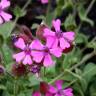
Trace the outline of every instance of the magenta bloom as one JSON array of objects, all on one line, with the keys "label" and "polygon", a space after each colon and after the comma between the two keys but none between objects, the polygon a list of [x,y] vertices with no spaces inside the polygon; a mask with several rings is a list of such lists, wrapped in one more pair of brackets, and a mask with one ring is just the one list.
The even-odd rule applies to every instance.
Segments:
[{"label": "magenta bloom", "polygon": [[53,54],[55,57],[60,57],[62,54],[62,50],[59,48],[58,47],[52,48],[53,42],[49,40],[47,40],[46,45],[43,45],[39,40],[35,40],[31,43],[32,49],[35,51],[32,51],[33,60],[38,63],[40,63],[42,60],[45,67],[47,67],[52,65],[53,63],[54,65],[52,58]]},{"label": "magenta bloom", "polygon": [[48,3],[48,0],[41,0],[41,3],[44,4]]},{"label": "magenta bloom", "polygon": [[33,92],[32,96],[41,96],[41,93],[38,91],[34,92]]},{"label": "magenta bloom", "polygon": [[25,45],[25,43],[23,39],[21,38],[19,38],[14,44],[16,47],[22,50],[22,52],[18,53],[13,55],[13,58],[16,59],[16,60],[19,64],[21,62],[26,65],[27,64],[31,65],[32,63],[32,57],[31,56],[32,48],[31,44],[29,45],[30,44]]},{"label": "magenta bloom", "polygon": [[10,21],[10,20],[12,17],[13,16],[9,14],[5,12],[4,13],[4,9],[10,6],[10,1],[6,0],[1,0],[0,5],[0,24],[1,24],[5,21]]},{"label": "magenta bloom", "polygon": [[60,29],[61,22],[58,18],[57,20],[53,20],[52,24],[55,29],[55,32],[50,30],[51,29],[45,28],[44,31],[44,36],[48,39],[50,39],[50,41],[54,41],[53,47],[59,46],[61,49],[65,49],[70,47],[70,45],[73,41],[75,37],[75,36],[74,32],[62,32]]},{"label": "magenta bloom", "polygon": [[49,85],[49,91],[52,95],[53,93],[53,96],[73,96],[72,89],[73,88],[69,88],[63,89],[62,90],[63,80],[58,80],[54,83],[56,84],[56,88],[51,85]]}]

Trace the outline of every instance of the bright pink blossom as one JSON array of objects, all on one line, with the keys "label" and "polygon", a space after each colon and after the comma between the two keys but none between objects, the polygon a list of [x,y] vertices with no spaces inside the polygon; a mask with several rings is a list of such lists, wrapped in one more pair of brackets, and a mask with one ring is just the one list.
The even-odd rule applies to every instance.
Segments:
[{"label": "bright pink blossom", "polygon": [[75,36],[73,35],[75,35],[74,32],[63,32],[60,30],[61,22],[58,18],[57,20],[53,20],[52,24],[55,29],[55,32],[50,30],[51,29],[45,28],[44,31],[44,36],[48,39],[50,39],[50,41],[54,41],[53,47],[59,46],[61,49],[65,49],[70,47],[71,46],[70,43],[72,43],[74,39]]},{"label": "bright pink blossom", "polygon": [[10,21],[10,20],[12,17],[13,16],[9,14],[5,12],[4,13],[4,9],[10,6],[10,1],[6,0],[1,0],[0,5],[0,24],[1,24],[5,21]]},{"label": "bright pink blossom", "polygon": [[29,44],[25,44],[24,40],[21,38],[19,38],[14,44],[16,47],[22,50],[22,52],[18,53],[13,55],[13,58],[16,59],[17,62],[21,62],[26,65],[26,64],[30,64],[28,65],[32,64],[32,59],[31,55],[32,49],[31,51],[32,47],[30,43],[30,46]]},{"label": "bright pink blossom", "polygon": [[68,88],[64,89],[62,88],[63,82],[63,80],[57,80],[55,83],[56,87],[55,87],[51,85],[49,85],[49,91],[51,94],[55,94],[52,96],[73,96],[72,89],[73,88]]},{"label": "bright pink blossom", "polygon": [[40,41],[36,39],[37,40],[34,40],[31,44],[33,45],[31,45],[33,50],[34,49],[36,50],[32,51],[33,60],[38,63],[40,63],[42,60],[45,67],[47,67],[53,65],[51,64],[55,64],[54,63],[52,59],[52,55],[54,55],[56,57],[60,57],[62,54],[62,50],[59,48],[58,47],[52,48],[53,42],[49,40],[51,39],[49,39],[47,40],[46,45],[43,45]]},{"label": "bright pink blossom", "polygon": [[41,0],[41,3],[44,4],[48,3],[48,0]]}]

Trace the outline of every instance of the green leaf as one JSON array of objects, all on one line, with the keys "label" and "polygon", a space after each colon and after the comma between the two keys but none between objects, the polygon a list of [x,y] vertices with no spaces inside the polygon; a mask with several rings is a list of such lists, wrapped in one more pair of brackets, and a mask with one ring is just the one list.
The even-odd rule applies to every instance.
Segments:
[{"label": "green leaf", "polygon": [[76,24],[74,16],[71,14],[69,14],[69,15],[66,19],[64,23],[65,28],[67,31],[74,30],[76,28]]},{"label": "green leaf", "polygon": [[29,78],[30,84],[29,86],[32,86],[39,85],[39,84],[41,80],[42,79],[40,79],[33,75],[32,77],[32,74],[29,74]]},{"label": "green leaf", "polygon": [[27,96],[23,93],[21,93],[17,96]]},{"label": "green leaf", "polygon": [[12,56],[12,52],[9,47],[5,44],[3,44],[2,49],[4,61],[6,65],[7,67],[7,65],[12,63],[13,61]]},{"label": "green leaf", "polygon": [[76,35],[75,42],[76,44],[87,43],[88,41],[88,37],[81,33],[80,33]]},{"label": "green leaf", "polygon": [[95,82],[92,82],[92,85],[90,87],[90,96],[96,96],[96,79],[95,77]]},{"label": "green leaf", "polygon": [[79,16],[81,20],[86,22],[89,23],[92,27],[94,24],[94,22],[86,16],[86,11],[83,6],[81,6],[77,9],[79,9],[78,13],[79,11]]},{"label": "green leaf", "polygon": [[83,78],[85,78],[88,83],[89,83],[93,76],[96,75],[96,65],[93,63],[89,63],[85,66],[84,71],[83,75],[82,73]]},{"label": "green leaf", "polygon": [[32,29],[37,29],[39,25],[37,24],[33,24],[31,28]]},{"label": "green leaf", "polygon": [[21,17],[25,15],[26,13],[26,11],[24,11],[18,6],[16,6],[13,11],[14,15],[17,17]]},{"label": "green leaf", "polygon": [[93,41],[87,44],[88,49],[89,48],[93,48],[96,49],[96,41]]},{"label": "green leaf", "polygon": [[75,92],[79,95],[75,95],[78,96],[81,95],[79,96],[84,96],[84,92],[82,90],[81,86],[77,83],[75,83],[73,87]]},{"label": "green leaf", "polygon": [[55,16],[54,12],[49,12],[46,17],[46,24],[51,27],[52,23],[52,21],[55,17]]},{"label": "green leaf", "polygon": [[0,26],[0,35],[2,35],[4,39],[8,38],[9,37],[11,32],[10,32],[13,26],[14,26],[13,22],[9,22],[5,23],[1,25]]},{"label": "green leaf", "polygon": [[5,86],[1,84],[0,85],[0,90],[3,89],[1,90],[6,90],[6,86]]}]

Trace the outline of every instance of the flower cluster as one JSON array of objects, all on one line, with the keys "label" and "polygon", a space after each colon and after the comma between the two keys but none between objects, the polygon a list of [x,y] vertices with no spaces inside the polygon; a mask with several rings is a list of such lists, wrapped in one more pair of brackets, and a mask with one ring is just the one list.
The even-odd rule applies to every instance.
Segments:
[{"label": "flower cluster", "polygon": [[41,3],[44,4],[48,3],[48,0],[41,0]]},{"label": "flower cluster", "polygon": [[74,40],[75,35],[74,32],[62,32],[60,29],[61,22],[58,18],[57,20],[53,20],[52,24],[55,29],[55,31],[50,30],[52,29],[46,28],[44,30],[43,36],[44,36],[46,40],[44,44],[43,43],[42,44],[40,40],[36,38],[34,40],[33,39],[31,43],[26,43],[23,38],[18,38],[18,39],[14,44],[17,48],[21,49],[21,52],[13,55],[13,58],[17,61],[15,62],[21,63],[21,61],[24,65],[29,64],[27,65],[32,65],[34,61],[39,64],[42,62],[43,64],[43,66],[48,67],[53,65],[54,64],[54,60],[53,62],[52,57],[54,56],[58,58],[62,56],[63,50],[66,50],[64,49],[69,48]]},{"label": "flower cluster", "polygon": [[[69,88],[64,88],[62,86],[63,85],[63,80],[57,80],[57,81],[55,81],[55,85],[57,86],[55,87],[49,84],[48,85],[43,86],[45,89],[47,88],[47,90],[45,90],[45,93],[43,93],[44,94],[44,96],[73,96],[73,91],[72,88],[69,87]],[[33,92],[32,96],[42,96],[41,94],[42,94],[42,92],[38,91]],[[42,85],[41,85],[42,86]]]},{"label": "flower cluster", "polygon": [[0,5],[0,24],[1,24],[6,21],[10,21],[10,20],[12,17],[13,16],[9,14],[5,12],[4,13],[4,9],[10,6],[10,1],[6,0],[1,0]]}]

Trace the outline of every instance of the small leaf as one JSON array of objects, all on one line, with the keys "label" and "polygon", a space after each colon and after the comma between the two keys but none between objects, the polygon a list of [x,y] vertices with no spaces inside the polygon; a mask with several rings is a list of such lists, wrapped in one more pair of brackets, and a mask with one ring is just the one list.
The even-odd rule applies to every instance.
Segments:
[{"label": "small leaf", "polygon": [[90,24],[92,27],[94,24],[94,22],[86,16],[86,9],[85,11],[84,7],[80,6],[79,9],[78,13],[79,11],[79,16],[81,20],[86,22]]},{"label": "small leaf", "polygon": [[35,76],[33,75],[32,77],[32,74],[29,74],[29,78],[30,84],[29,86],[32,86],[39,85],[39,84],[41,80]]},{"label": "small leaf", "polygon": [[26,11],[24,11],[18,6],[16,6],[13,11],[14,15],[17,17],[21,17],[25,15],[26,13]]},{"label": "small leaf", "polygon": [[6,90],[6,86],[0,84],[0,90],[3,89],[1,90]]},{"label": "small leaf", "polygon": [[6,64],[6,67],[9,63],[10,65],[13,61],[12,56],[12,52],[9,47],[5,44],[2,46],[3,55],[5,64]]},{"label": "small leaf", "polygon": [[95,74],[96,76],[96,65],[94,63],[90,63],[86,65],[84,69],[84,73],[82,74],[83,78],[85,78],[87,82],[91,82],[90,81]]},{"label": "small leaf", "polygon": [[75,42],[76,44],[87,43],[88,41],[88,39],[84,34],[80,33],[76,35]]},{"label": "small leaf", "polygon": [[52,21],[55,17],[55,16],[54,12],[49,12],[46,17],[46,23],[50,28],[51,26]]},{"label": "small leaf", "polygon": [[69,15],[66,19],[64,23],[65,28],[67,31],[74,30],[76,27],[76,23],[73,15],[71,14],[69,14]]},{"label": "small leaf", "polygon": [[36,24],[33,24],[31,28],[32,29],[38,29],[36,28],[40,25]]},{"label": "small leaf", "polygon": [[13,26],[14,26],[13,22],[9,22],[2,24],[0,27],[0,35],[2,35],[4,39],[8,38],[9,37],[11,32],[10,32]]}]

